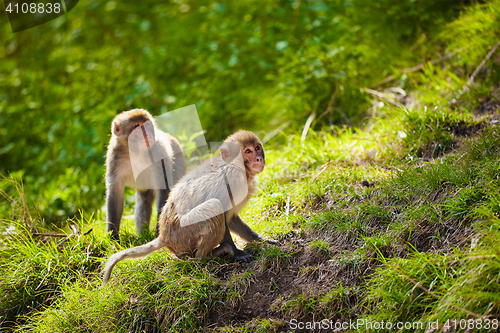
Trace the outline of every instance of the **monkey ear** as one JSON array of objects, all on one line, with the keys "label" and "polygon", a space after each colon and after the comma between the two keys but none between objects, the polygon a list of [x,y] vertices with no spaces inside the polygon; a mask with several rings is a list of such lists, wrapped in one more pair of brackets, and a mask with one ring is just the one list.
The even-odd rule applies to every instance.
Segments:
[{"label": "monkey ear", "polygon": [[226,161],[229,155],[229,151],[225,148],[222,148],[220,149],[221,157],[224,161]]},{"label": "monkey ear", "polygon": [[119,136],[121,134],[121,130],[120,127],[117,122],[113,122],[112,126],[112,130],[113,134]]}]

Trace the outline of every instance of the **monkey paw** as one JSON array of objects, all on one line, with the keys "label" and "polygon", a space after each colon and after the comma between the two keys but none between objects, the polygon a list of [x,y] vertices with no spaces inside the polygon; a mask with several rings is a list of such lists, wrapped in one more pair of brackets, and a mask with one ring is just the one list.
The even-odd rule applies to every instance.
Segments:
[{"label": "monkey paw", "polygon": [[253,262],[253,260],[252,256],[245,251],[237,251],[239,252],[234,255],[234,259],[239,261],[243,261],[247,263],[249,263]]},{"label": "monkey paw", "polygon": [[254,241],[260,242],[264,242],[272,245],[276,245],[278,246],[281,244],[278,241],[271,238],[265,238],[259,237]]},{"label": "monkey paw", "polygon": [[269,244],[279,246],[280,244],[277,240],[271,239],[265,239],[265,243],[266,242]]}]

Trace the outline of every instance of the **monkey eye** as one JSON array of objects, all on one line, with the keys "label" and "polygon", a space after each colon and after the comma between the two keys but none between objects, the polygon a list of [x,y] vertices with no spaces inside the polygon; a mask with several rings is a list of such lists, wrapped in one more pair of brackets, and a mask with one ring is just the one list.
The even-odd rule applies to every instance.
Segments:
[{"label": "monkey eye", "polygon": [[260,150],[260,146],[256,146],[255,148],[256,150]]},{"label": "monkey eye", "polygon": [[252,152],[252,150],[248,149],[244,152],[247,154],[253,153]]}]

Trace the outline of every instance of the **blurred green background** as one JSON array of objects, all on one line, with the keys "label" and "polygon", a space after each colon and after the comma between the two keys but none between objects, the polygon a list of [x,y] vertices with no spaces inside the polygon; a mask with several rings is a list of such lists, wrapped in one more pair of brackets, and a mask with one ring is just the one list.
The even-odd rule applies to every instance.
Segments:
[{"label": "blurred green background", "polygon": [[[177,0],[171,1],[82,1],[67,14],[43,25],[13,34],[4,8],[0,4],[0,174],[23,180],[28,202],[38,202],[38,208],[47,225],[63,221],[82,209],[87,213],[100,209],[104,203],[104,155],[110,136],[111,121],[118,112],[134,108],[145,108],[155,115],[191,104],[196,104],[208,142],[221,140],[233,131],[242,128],[256,131],[261,137],[281,127],[287,134],[300,132],[310,114],[317,115],[312,127],[316,129],[337,125],[358,126],[369,113],[372,98],[361,89],[371,87],[396,71],[436,57],[435,49],[442,41],[428,37],[459,16],[459,11],[471,1],[435,0],[273,0],[269,1],[243,0],[231,2]],[[11,202],[1,204],[0,216],[7,217],[12,213]],[[8,194],[15,190],[4,180],[0,188]],[[397,85],[403,87],[407,84],[405,75],[398,75]],[[279,144],[280,135],[267,144]]]}]

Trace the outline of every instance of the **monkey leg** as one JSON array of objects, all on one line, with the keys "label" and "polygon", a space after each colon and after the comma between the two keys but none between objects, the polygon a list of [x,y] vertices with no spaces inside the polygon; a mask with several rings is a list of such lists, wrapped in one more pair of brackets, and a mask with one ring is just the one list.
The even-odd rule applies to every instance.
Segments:
[{"label": "monkey leg", "polygon": [[135,216],[135,221],[137,233],[139,235],[141,235],[145,228],[147,230],[149,226],[152,210],[152,206],[154,201],[155,195],[155,190],[147,190],[143,191],[137,190],[136,193]]},{"label": "monkey leg", "polygon": [[123,213],[124,203],[124,187],[123,183],[110,178],[109,181],[107,179],[106,200],[106,214],[107,230],[111,235],[114,240],[119,240],[119,231],[121,219]]},{"label": "monkey leg", "polygon": [[[252,261],[251,255],[244,251],[237,249],[232,238],[223,212],[223,208],[221,203],[218,199],[212,198],[194,208],[186,214],[180,217],[181,230],[186,227],[186,236],[191,239],[197,237],[198,239],[195,251],[195,258],[202,258],[211,255],[217,256],[228,255],[237,260],[248,262]],[[215,253],[211,252],[216,248]]]},{"label": "monkey leg", "polygon": [[179,220],[180,228],[177,232],[175,249],[177,254],[183,252],[190,251],[195,254],[195,258],[199,258],[208,257],[214,248],[220,244],[224,236],[225,230],[225,226],[223,208],[221,203],[218,199],[212,198],[190,210],[187,214],[180,216]]},{"label": "monkey leg", "polygon": [[155,233],[155,237],[158,237],[159,233],[159,228],[160,218],[163,207],[166,203],[170,192],[169,188],[165,189],[162,189],[158,191],[157,198],[157,220]]},{"label": "monkey leg", "polygon": [[214,257],[225,257],[234,258],[234,252],[230,245],[226,243],[223,243],[212,251],[211,255]]},{"label": "monkey leg", "polygon": [[223,239],[221,242],[220,246],[221,250],[217,250],[215,254],[219,254],[221,251],[223,255],[223,253],[228,251],[228,247],[231,251],[235,260],[240,260],[246,262],[252,262],[253,260],[250,254],[243,250],[239,250],[234,243],[234,242],[231,236],[230,230],[227,224],[228,224],[226,220],[225,222],[225,230]]},{"label": "monkey leg", "polygon": [[[193,208],[186,214],[179,217],[180,226],[184,227],[201,223],[202,226],[211,225],[215,223],[217,225],[217,229],[219,229],[219,225],[223,225],[223,207],[220,201],[216,198],[212,198]],[[216,217],[216,220],[211,223],[209,222]],[[222,222],[218,221],[222,217]],[[213,225],[212,227],[207,229],[212,229]]]},{"label": "monkey leg", "polygon": [[213,230],[205,235],[201,237],[201,241],[200,241],[195,253],[195,258],[198,259],[209,257],[211,252],[220,244],[223,237],[224,230],[224,223],[223,219],[225,218],[221,215],[211,219],[210,223],[214,223],[214,224],[218,225],[219,230]]}]

